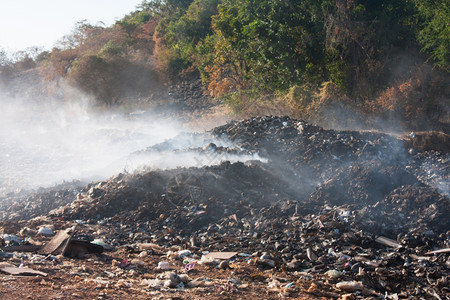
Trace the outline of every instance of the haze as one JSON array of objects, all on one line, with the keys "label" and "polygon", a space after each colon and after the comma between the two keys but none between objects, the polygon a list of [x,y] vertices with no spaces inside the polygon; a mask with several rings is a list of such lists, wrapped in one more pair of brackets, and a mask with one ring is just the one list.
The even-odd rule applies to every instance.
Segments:
[{"label": "haze", "polygon": [[107,26],[111,25],[117,20],[136,9],[136,6],[143,2],[139,0],[38,0],[24,0],[20,1],[12,0],[0,0],[0,48],[4,48],[8,51],[15,51],[22,50],[28,47],[36,46],[51,49],[57,41],[65,35],[70,33],[76,22],[86,19],[89,23],[94,24],[102,22]]}]

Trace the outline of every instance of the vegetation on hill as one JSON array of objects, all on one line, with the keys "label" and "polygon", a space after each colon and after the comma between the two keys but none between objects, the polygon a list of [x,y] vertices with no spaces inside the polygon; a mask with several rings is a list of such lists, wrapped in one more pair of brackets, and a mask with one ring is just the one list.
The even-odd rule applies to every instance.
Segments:
[{"label": "vegetation on hill", "polygon": [[[84,21],[77,23],[73,32],[62,39],[57,47],[48,52],[32,53],[26,51],[13,61],[0,54],[1,74],[3,80],[16,72],[40,66],[42,75],[47,80],[64,77],[77,87],[94,96],[101,103],[112,106],[129,97],[144,96],[164,82],[190,79],[200,76],[209,94],[226,102],[237,112],[250,112],[254,107],[263,106],[286,112],[293,116],[326,122],[331,119],[341,122],[367,122],[369,115],[381,119],[398,118],[411,129],[425,123],[431,128],[443,128],[449,125],[450,4],[450,0],[288,0],[284,1],[260,0],[146,0],[132,12],[110,27],[89,24]],[[357,120],[350,112],[357,112],[361,117]]]}]

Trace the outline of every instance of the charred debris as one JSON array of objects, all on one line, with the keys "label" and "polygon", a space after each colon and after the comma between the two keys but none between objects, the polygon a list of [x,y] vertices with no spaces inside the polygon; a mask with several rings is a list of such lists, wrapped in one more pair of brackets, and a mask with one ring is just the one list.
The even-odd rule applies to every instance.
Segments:
[{"label": "charred debris", "polygon": [[[353,299],[367,297],[394,299],[407,298],[422,298],[449,299],[448,278],[450,271],[450,228],[449,169],[450,163],[448,136],[433,139],[434,149],[424,150],[424,142],[418,143],[415,135],[399,137],[372,131],[341,131],[329,130],[287,117],[267,116],[232,122],[204,134],[229,141],[232,147],[222,147],[210,142],[203,147],[189,150],[203,153],[207,157],[223,158],[219,165],[165,170],[153,170],[132,174],[118,174],[107,180],[82,186],[76,184],[38,191],[31,195],[8,194],[0,203],[3,235],[3,253],[8,253],[7,235],[15,235],[20,240],[38,233],[38,228],[51,224],[54,230],[64,230],[74,224],[78,225],[78,239],[92,241],[99,238],[112,249],[128,249],[129,253],[141,253],[140,245],[151,242],[154,255],[164,255],[174,249],[187,249],[189,258],[201,260],[202,253],[220,251],[240,253],[216,268],[232,270],[242,262],[256,268],[229,286],[225,293],[246,293],[239,286],[265,285],[271,291],[276,290],[285,296],[307,294],[312,296]],[[232,154],[254,154],[255,160],[231,163],[226,158]],[[170,141],[145,151],[186,151],[168,147]],[[153,281],[147,289],[181,288],[179,283],[157,286]],[[180,270],[187,263],[181,259]]]}]

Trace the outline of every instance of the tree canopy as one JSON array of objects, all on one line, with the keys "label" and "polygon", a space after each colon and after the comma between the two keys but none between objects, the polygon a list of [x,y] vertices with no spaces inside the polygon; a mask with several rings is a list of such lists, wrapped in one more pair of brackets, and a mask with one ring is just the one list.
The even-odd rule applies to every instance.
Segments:
[{"label": "tree canopy", "polygon": [[[200,75],[210,95],[229,101],[242,101],[272,98],[285,99],[295,95],[308,98],[284,102],[299,113],[317,106],[326,90],[346,96],[338,99],[352,99],[355,106],[364,106],[366,111],[384,111],[392,109],[392,99],[386,96],[394,93],[396,87],[409,87],[408,96],[422,99],[410,102],[418,106],[415,111],[428,111],[422,108],[430,95],[447,94],[447,90],[438,87],[445,85],[448,79],[450,42],[450,0],[283,0],[154,0],[142,2],[136,9],[108,28],[102,24],[92,25],[84,21],[78,22],[71,33],[61,39],[60,45],[51,51],[38,55],[29,53],[19,60],[11,61],[2,54],[2,74],[40,65],[49,80],[58,76],[67,77],[80,88],[101,99],[113,97],[104,93],[115,89],[98,87],[116,87],[126,74],[141,82],[141,78],[155,78],[157,71],[160,78],[178,80]],[[421,65],[434,65],[428,77],[420,74]],[[133,76],[129,71],[138,69],[138,73]],[[398,105],[405,110],[408,105]]]}]

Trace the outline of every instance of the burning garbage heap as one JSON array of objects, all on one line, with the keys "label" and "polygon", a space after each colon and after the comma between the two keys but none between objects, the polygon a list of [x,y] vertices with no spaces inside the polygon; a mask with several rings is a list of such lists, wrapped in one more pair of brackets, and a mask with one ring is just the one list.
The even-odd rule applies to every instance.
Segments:
[{"label": "burning garbage heap", "polygon": [[[221,156],[225,159],[220,165],[164,170],[150,170],[141,173],[116,175],[105,181],[86,185],[71,201],[57,208],[51,207],[43,217],[30,221],[36,226],[44,222],[76,222],[86,227],[99,225],[110,228],[111,236],[104,236],[103,242],[113,247],[126,247],[135,249],[139,243],[152,243],[163,249],[189,249],[189,255],[218,251],[232,252],[243,254],[219,269],[228,269],[243,261],[260,269],[262,273],[252,273],[247,279],[251,281],[259,278],[273,289],[280,288],[290,296],[302,293],[323,297],[352,299],[366,297],[384,297],[392,299],[420,297],[442,299],[450,297],[448,278],[450,271],[450,243],[449,154],[435,151],[419,152],[409,149],[410,141],[377,132],[342,131],[328,130],[291,118],[268,116],[233,122],[213,129],[209,135],[234,142],[235,148],[219,147],[213,144],[194,150],[210,156]],[[30,203],[11,208],[8,215],[3,214],[3,219],[11,223],[27,217],[33,209],[43,210],[39,205]],[[253,154],[257,153],[268,161],[227,162],[227,154],[235,152]],[[287,284],[268,276],[266,270],[289,277]],[[90,240],[98,238],[91,233]],[[157,147],[146,151],[159,151]]]}]

